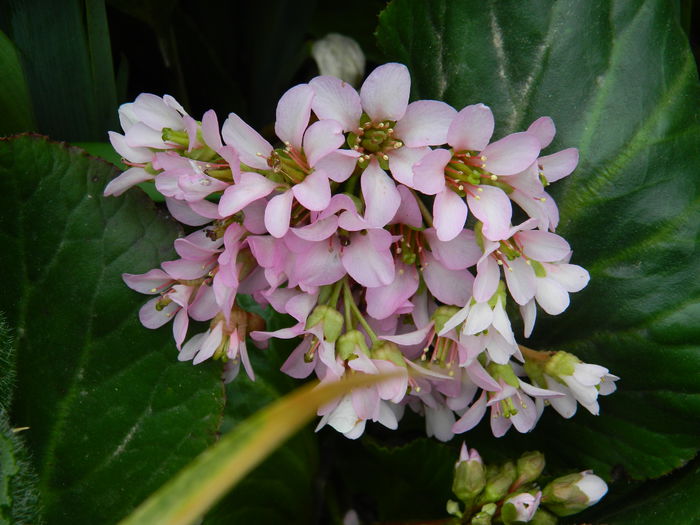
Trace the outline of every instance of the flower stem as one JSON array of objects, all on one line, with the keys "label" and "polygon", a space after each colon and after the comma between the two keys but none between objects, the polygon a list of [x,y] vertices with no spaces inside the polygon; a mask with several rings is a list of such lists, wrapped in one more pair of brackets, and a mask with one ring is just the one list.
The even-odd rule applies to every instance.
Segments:
[{"label": "flower stem", "polygon": [[326,304],[331,307],[336,309],[338,301],[343,282],[342,278],[334,284],[332,290],[331,295],[329,299]]},{"label": "flower stem", "polygon": [[432,217],[430,212],[420,198],[412,188],[411,191],[416,199],[418,205],[424,220],[429,227],[433,227],[433,222]]},{"label": "flower stem", "polygon": [[531,349],[522,345],[518,345],[521,352],[526,360],[535,361],[545,361],[549,359],[555,352],[551,351],[539,351]]},{"label": "flower stem", "polygon": [[344,282],[346,312],[349,305],[350,309],[365,330],[373,344],[378,343],[378,338],[376,334],[369,325],[352,298],[352,294],[347,279]]}]

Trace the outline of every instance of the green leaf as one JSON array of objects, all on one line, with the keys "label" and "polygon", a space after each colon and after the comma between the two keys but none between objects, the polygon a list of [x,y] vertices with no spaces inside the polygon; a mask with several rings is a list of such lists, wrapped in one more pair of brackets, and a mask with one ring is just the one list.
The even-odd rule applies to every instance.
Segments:
[{"label": "green leaf", "polygon": [[0,312],[0,411],[9,411],[15,379],[15,365],[14,342],[10,331],[5,319],[4,313]]},{"label": "green leaf", "polygon": [[[700,498],[700,465],[698,461],[694,461],[683,469],[672,475],[645,483],[642,488],[629,499],[614,506],[610,506],[603,512],[594,512],[595,506],[585,515],[585,522],[602,523],[608,525],[646,525],[650,523],[657,525],[695,524],[700,523],[700,516],[698,516],[698,502]],[[583,516],[574,523],[581,523]]]},{"label": "green leaf", "polygon": [[700,309],[700,258],[697,254],[700,185],[696,184],[700,165],[697,147],[700,138],[698,78],[694,58],[678,22],[677,3],[652,0],[549,1],[395,0],[380,17],[379,40],[390,58],[408,64],[413,76],[412,92],[415,97],[442,99],[459,108],[479,101],[493,107],[499,136],[526,129],[533,120],[544,115],[552,116],[559,133],[545,155],[567,147],[579,147],[581,161],[575,173],[552,187],[562,216],[559,232],[569,240],[574,251],[572,262],[589,268],[592,280],[586,290],[572,296],[572,304],[565,314],[553,319],[541,314],[531,347],[571,349],[586,361],[602,364],[621,377],[618,393],[602,400],[600,418],[579,413],[569,422],[550,414],[531,437],[510,436],[512,442],[548,444],[547,453],[573,468],[593,467],[606,476],[615,465],[637,479],[660,476],[688,461],[698,452],[700,427],[700,331],[696,320]]},{"label": "green leaf", "polygon": [[[243,479],[207,516],[203,525],[239,523],[255,523],[259,525],[276,525],[280,523],[304,525],[313,522],[315,482],[318,463],[318,450],[316,436],[310,427],[306,427],[280,447],[259,466]],[[296,386],[297,382],[280,372],[279,368],[299,340],[272,340],[268,349],[262,351],[249,344],[249,350],[252,364],[255,371],[255,381],[251,381],[244,372],[227,386],[227,403],[221,432],[229,431],[259,410],[272,403]],[[271,322],[279,325],[279,315],[273,315]],[[268,320],[268,329],[274,329]]]},{"label": "green leaf", "polygon": [[26,81],[16,48],[6,35],[0,30],[0,69],[3,73],[0,77],[0,111],[4,117],[0,121],[0,136],[7,135],[23,131],[33,131],[35,125]]},{"label": "green leaf", "polygon": [[27,1],[9,0],[6,7],[10,28],[10,35],[17,48],[23,64],[35,114],[37,130],[58,139],[71,141],[104,140],[107,130],[116,128],[117,120],[116,90],[104,4],[104,0],[54,2],[50,0]]},{"label": "green leaf", "polygon": [[7,418],[7,413],[4,409],[0,409],[0,523],[18,525],[35,525],[41,523],[39,496],[36,487],[37,477],[29,461],[26,449],[21,441],[20,436],[13,431]]},{"label": "green leaf", "polygon": [[16,327],[17,383],[11,416],[14,425],[30,427],[24,434],[38,475],[47,521],[54,523],[75,523],[76,515],[85,523],[114,523],[214,440],[222,413],[223,395],[218,368],[214,363],[196,367],[178,362],[168,326],[155,332],[141,327],[136,313],[146,298],[125,288],[120,273],[144,273],[172,255],[172,242],[179,230],[161,215],[152,203],[136,189],[121,198],[102,198],[102,191],[109,179],[118,173],[111,165],[90,157],[81,150],[31,135],[0,141],[0,268],[7,280],[0,298],[0,310],[6,310],[9,323]]}]

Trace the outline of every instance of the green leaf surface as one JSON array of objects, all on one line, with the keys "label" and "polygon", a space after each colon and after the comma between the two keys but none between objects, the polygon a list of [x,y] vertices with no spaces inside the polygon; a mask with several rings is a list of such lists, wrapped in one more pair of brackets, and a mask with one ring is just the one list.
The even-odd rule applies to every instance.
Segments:
[{"label": "green leaf surface", "polygon": [[4,314],[0,311],[0,411],[9,411],[15,379],[15,364],[14,341],[10,330],[6,322]]},{"label": "green leaf surface", "polygon": [[562,216],[559,231],[572,243],[573,262],[585,266],[592,276],[588,288],[573,296],[568,312],[552,320],[542,313],[530,347],[571,349],[587,361],[602,364],[621,377],[618,392],[601,403],[602,415],[597,418],[579,413],[569,422],[549,416],[530,441],[547,444],[565,465],[595,468],[606,476],[615,465],[637,479],[660,476],[692,459],[700,445],[700,332],[697,321],[700,310],[700,259],[698,255],[700,157],[696,154],[700,138],[697,71],[691,51],[678,22],[677,3],[636,0],[556,1],[394,0],[381,16],[378,39],[390,58],[407,64],[412,73],[414,97],[442,99],[458,108],[477,102],[487,103],[495,113],[497,137],[525,129],[536,118],[549,114],[558,128],[557,136],[545,155],[570,146],[580,149],[580,164],[575,173],[552,187]]},{"label": "green leaf surface", "polygon": [[0,408],[0,523],[15,525],[36,525],[42,522],[40,511],[39,495],[36,487],[37,477],[29,460],[27,451],[22,442],[20,436],[13,431],[7,417],[7,412]]},{"label": "green leaf surface", "polygon": [[67,0],[60,2],[41,0],[26,2],[19,0],[9,0],[4,7],[9,24],[9,35],[17,47],[25,72],[36,120],[36,130],[58,139],[71,141],[104,140],[107,129],[116,129],[117,119],[116,90],[104,4],[104,0]]},{"label": "green leaf surface", "polygon": [[136,189],[118,199],[101,197],[106,182],[118,173],[111,165],[90,157],[81,150],[34,136],[22,136],[0,142],[0,267],[7,280],[0,298],[0,310],[6,310],[9,324],[16,328],[17,378],[11,417],[14,425],[30,427],[24,434],[38,475],[47,520],[52,523],[112,523],[129,511],[214,440],[224,406],[219,367],[211,363],[196,367],[178,362],[168,326],[154,332],[141,326],[136,314],[146,298],[127,289],[121,279],[121,272],[139,273],[149,270],[172,255],[172,241],[179,232],[174,224],[161,216],[153,204]]},{"label": "green leaf surface", "polygon": [[16,48],[4,32],[0,31],[0,70],[2,74],[0,78],[0,111],[3,116],[0,120],[0,136],[25,131],[34,131],[34,122],[32,108],[27,85],[25,77]]}]

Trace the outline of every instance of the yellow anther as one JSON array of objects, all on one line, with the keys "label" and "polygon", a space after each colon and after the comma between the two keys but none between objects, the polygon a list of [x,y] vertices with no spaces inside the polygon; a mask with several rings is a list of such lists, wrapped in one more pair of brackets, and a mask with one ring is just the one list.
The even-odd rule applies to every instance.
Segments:
[{"label": "yellow anther", "polygon": [[538,199],[542,202],[546,202],[546,198],[544,197],[542,197]]},{"label": "yellow anther", "polygon": [[460,184],[458,187],[458,190],[462,191],[464,190],[464,186]]},{"label": "yellow anther", "polygon": [[491,180],[494,181],[498,180],[498,177],[495,175],[493,173],[490,177]]},{"label": "yellow anther", "polygon": [[377,124],[377,128],[381,129],[383,128],[385,124],[382,122],[381,122]]},{"label": "yellow anther", "polygon": [[394,129],[393,128],[389,128],[386,130],[388,134],[390,134],[394,133]]},{"label": "yellow anther", "polygon": [[487,160],[487,157],[482,155],[480,158],[480,160],[485,161]]},{"label": "yellow anther", "polygon": [[256,156],[263,157],[263,154],[260,152],[256,152]]},{"label": "yellow anther", "polygon": [[526,259],[526,263],[527,265],[531,265],[531,261],[528,259]]},{"label": "yellow anther", "polygon": [[498,265],[502,266],[503,264],[504,263],[500,260],[497,260]]},{"label": "yellow anther", "polygon": [[475,198],[476,200],[480,200],[480,196],[478,195],[476,195]]},{"label": "yellow anther", "polygon": [[154,288],[150,289],[151,294],[152,293],[156,293],[157,292],[157,288]]},{"label": "yellow anther", "polygon": [[477,191],[481,193],[482,192],[484,191],[482,187],[478,187],[477,190]]},{"label": "yellow anther", "polygon": [[508,271],[513,272],[512,266],[511,268],[509,265],[508,270]]},{"label": "yellow anther", "polygon": [[384,154],[382,156],[383,160],[388,161],[389,159],[388,155]]}]

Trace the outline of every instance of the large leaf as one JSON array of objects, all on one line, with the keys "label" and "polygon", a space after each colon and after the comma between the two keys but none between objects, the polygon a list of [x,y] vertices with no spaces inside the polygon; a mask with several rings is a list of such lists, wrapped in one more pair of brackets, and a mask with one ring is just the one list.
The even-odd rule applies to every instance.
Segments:
[{"label": "large leaf", "polygon": [[32,131],[34,127],[32,108],[25,76],[15,46],[4,33],[0,30],[0,69],[3,73],[0,77],[0,110],[4,116],[0,122],[0,136],[25,131]]},{"label": "large leaf", "polygon": [[121,272],[143,273],[171,255],[172,239],[179,233],[173,223],[161,217],[151,202],[136,190],[118,199],[101,197],[104,186],[118,172],[108,164],[88,156],[80,150],[32,136],[0,141],[0,268],[7,281],[0,296],[0,310],[6,311],[10,325],[16,327],[17,378],[11,418],[14,425],[31,427],[24,432],[38,475],[47,518],[52,523],[114,523],[215,439],[222,412],[223,394],[217,365],[209,364],[195,368],[178,362],[168,327],[154,332],[141,327],[136,314],[145,297],[126,289],[119,276]]},{"label": "large leaf", "polygon": [[697,321],[700,310],[700,258],[697,251],[700,185],[696,184],[700,161],[696,151],[700,136],[697,70],[686,39],[678,23],[677,3],[652,0],[551,1],[395,0],[381,16],[378,36],[389,57],[407,64],[413,75],[413,93],[416,97],[442,99],[458,107],[481,101],[493,107],[499,135],[525,129],[537,116],[551,115],[559,130],[550,152],[573,146],[580,148],[581,163],[576,173],[554,187],[562,218],[560,232],[569,239],[574,250],[573,261],[589,268],[592,282],[585,291],[575,295],[568,313],[555,319],[541,319],[532,346],[575,350],[585,360],[601,363],[622,377],[618,393],[602,402],[602,417],[578,415],[571,421],[558,421],[540,427],[533,440],[542,446],[543,440],[571,466],[592,467],[607,475],[616,464],[634,478],[658,477],[692,458],[700,445],[700,332]]},{"label": "large leaf", "polygon": [[68,0],[61,2],[42,0],[28,2],[9,0],[3,7],[9,35],[17,47],[26,75],[35,114],[37,130],[63,140],[79,141],[104,140],[107,129],[115,129],[117,124],[116,111],[117,107],[115,83],[104,0]]}]

